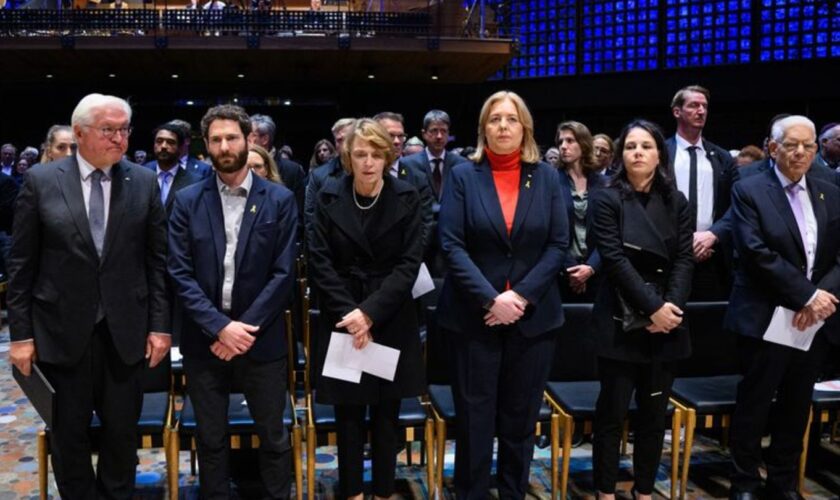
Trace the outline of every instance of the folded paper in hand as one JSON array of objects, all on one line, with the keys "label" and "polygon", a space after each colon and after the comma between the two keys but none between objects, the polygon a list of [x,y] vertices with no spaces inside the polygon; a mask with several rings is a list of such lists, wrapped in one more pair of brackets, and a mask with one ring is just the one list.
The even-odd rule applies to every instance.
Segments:
[{"label": "folded paper in hand", "polygon": [[322,375],[355,383],[360,383],[362,371],[393,382],[399,357],[401,351],[370,341],[365,348],[361,350],[354,348],[352,335],[332,331]]},{"label": "folded paper in hand", "polygon": [[793,326],[793,319],[796,312],[778,305],[775,310],[770,323],[764,334],[763,339],[766,341],[790,347],[800,350],[808,351],[816,333],[823,325],[825,321],[819,321],[802,331]]}]

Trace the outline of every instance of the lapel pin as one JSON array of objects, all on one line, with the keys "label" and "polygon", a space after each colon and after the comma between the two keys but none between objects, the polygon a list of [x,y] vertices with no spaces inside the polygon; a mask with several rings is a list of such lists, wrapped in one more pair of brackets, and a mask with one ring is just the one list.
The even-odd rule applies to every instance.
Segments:
[{"label": "lapel pin", "polygon": [[531,182],[532,174],[529,173],[526,180],[525,187],[526,189],[530,189],[531,185]]},{"label": "lapel pin", "polygon": [[256,205],[252,205],[251,209],[250,210],[251,213],[256,213]]},{"label": "lapel pin", "polygon": [[403,168],[401,171],[400,175],[405,176],[406,174],[406,170]]},{"label": "lapel pin", "polygon": [[824,202],[824,194],[821,192],[819,195],[820,200],[823,200]]}]

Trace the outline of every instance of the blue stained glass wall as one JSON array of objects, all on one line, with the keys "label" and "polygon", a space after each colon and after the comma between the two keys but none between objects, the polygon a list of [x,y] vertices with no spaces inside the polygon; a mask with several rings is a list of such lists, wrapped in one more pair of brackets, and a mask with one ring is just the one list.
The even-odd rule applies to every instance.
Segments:
[{"label": "blue stained glass wall", "polygon": [[761,62],[822,58],[831,57],[840,57],[840,2],[834,1],[804,0],[761,0],[761,30],[759,58]]},{"label": "blue stained glass wall", "polygon": [[621,0],[615,1],[592,0],[582,2],[582,70],[583,74],[657,69],[658,65],[658,37],[657,32],[659,0]]},{"label": "blue stained glass wall", "polygon": [[509,18],[506,23],[515,28],[511,36],[519,39],[519,52],[509,64],[505,73],[508,78],[521,78],[546,77],[575,74],[575,16],[575,0],[522,0],[510,2]]},{"label": "blue stained glass wall", "polygon": [[752,17],[750,0],[729,0],[713,1],[691,0],[666,0],[665,39],[665,68],[673,68],[746,63],[750,62]]}]

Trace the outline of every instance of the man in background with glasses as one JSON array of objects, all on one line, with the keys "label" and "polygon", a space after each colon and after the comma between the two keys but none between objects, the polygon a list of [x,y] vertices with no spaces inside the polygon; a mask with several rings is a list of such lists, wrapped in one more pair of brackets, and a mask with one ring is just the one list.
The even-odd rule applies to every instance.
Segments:
[{"label": "man in background with glasses", "polygon": [[[136,464],[137,425],[142,403],[142,371],[146,361],[152,368],[163,360],[170,349],[170,322],[165,283],[166,221],[155,173],[123,159],[131,132],[131,109],[126,100],[93,93],[83,98],[74,110],[71,123],[78,146],[75,155],[28,170],[16,204],[13,241],[8,264],[10,278],[7,296],[11,336],[10,359],[16,368],[28,376],[35,361],[55,389],[55,406],[50,433],[53,469],[60,497],[74,499],[112,498],[125,500],[133,496]],[[100,451],[95,474],[91,464],[91,445],[88,433],[93,411],[101,422]]]}]

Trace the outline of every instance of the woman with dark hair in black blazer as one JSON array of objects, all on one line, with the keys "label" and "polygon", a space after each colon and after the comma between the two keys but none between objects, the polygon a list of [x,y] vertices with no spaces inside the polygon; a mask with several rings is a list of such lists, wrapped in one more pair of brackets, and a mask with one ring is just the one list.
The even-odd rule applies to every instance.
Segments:
[{"label": "woman with dark hair in black blazer", "polygon": [[682,309],[690,293],[693,268],[692,240],[693,230],[687,201],[675,187],[671,177],[664,137],[656,124],[637,119],[625,127],[617,143],[615,173],[594,198],[592,225],[589,232],[590,243],[600,254],[606,282],[600,289],[594,306],[592,324],[598,356],[601,390],[595,411],[593,451],[594,480],[599,499],[613,500],[618,469],[620,439],[624,422],[633,392],[638,408],[634,437],[634,494],[640,499],[650,499],[661,454],[674,361],[690,356],[689,333],[683,324]]},{"label": "woman with dark hair in black blazer", "polygon": [[[381,125],[370,119],[360,119],[354,123],[342,146],[341,163],[347,174],[328,183],[318,192],[309,259],[311,277],[318,290],[322,318],[317,336],[318,374],[322,369],[332,331],[346,332],[353,335],[355,348],[363,349],[372,341],[400,350],[394,381],[388,381],[363,372],[359,384],[322,376],[316,379],[316,401],[335,405],[340,498],[361,499],[363,495],[364,445],[369,428],[371,435],[373,492],[376,499],[393,496],[398,428],[398,415],[401,399],[422,394],[426,388],[415,307],[411,292],[422,259],[421,210],[419,194],[412,185],[388,175],[387,170],[395,158],[390,136]],[[370,426],[364,421],[369,406]]]},{"label": "woman with dark hair in black blazer", "polygon": [[530,462],[533,454],[535,426],[554,348],[554,335],[563,323],[562,306],[557,277],[568,242],[568,228],[556,169],[539,161],[539,151],[533,137],[533,120],[523,100],[512,92],[502,91],[491,95],[480,110],[478,149],[469,162],[452,168],[442,200],[439,223],[441,246],[449,267],[438,305],[437,320],[444,336],[452,341],[455,373],[453,389],[457,418],[455,472],[455,486],[457,498],[484,498],[488,496],[494,437],[498,436],[497,474],[499,498],[523,498],[527,492]]},{"label": "woman with dark hair in black blazer", "polygon": [[567,121],[558,125],[555,141],[560,152],[559,175],[569,220],[570,243],[561,274],[561,289],[564,302],[593,302],[600,280],[600,258],[597,252],[588,246],[586,235],[589,222],[589,202],[594,192],[604,183],[593,153],[593,137],[588,128],[582,123],[575,121]]}]

